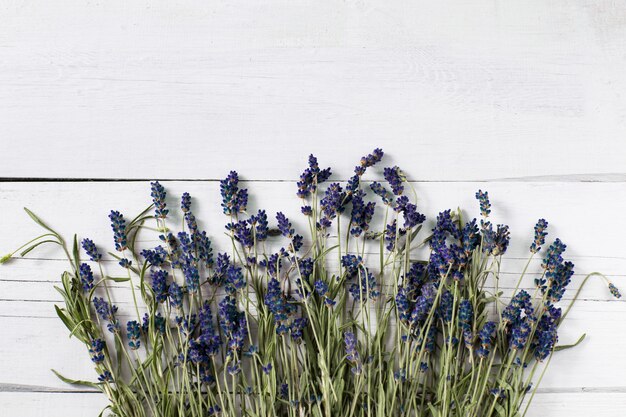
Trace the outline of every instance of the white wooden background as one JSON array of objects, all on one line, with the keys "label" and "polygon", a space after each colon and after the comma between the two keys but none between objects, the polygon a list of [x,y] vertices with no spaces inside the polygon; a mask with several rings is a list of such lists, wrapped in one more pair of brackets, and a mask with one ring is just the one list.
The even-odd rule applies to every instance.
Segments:
[{"label": "white wooden background", "polygon": [[[491,192],[495,220],[511,224],[514,240],[507,261],[512,282],[527,248],[534,223],[539,216],[549,219],[551,237],[560,236],[568,245],[567,256],[577,264],[569,299],[586,273],[601,270],[626,291],[626,65],[626,4],[619,1],[380,1],[246,1],[83,1],[43,2],[19,0],[0,2],[0,252],[7,252],[40,231],[20,209],[26,205],[68,237],[75,233],[109,245],[108,209],[134,214],[149,204],[149,179],[162,179],[176,205],[176,195],[188,190],[195,198],[198,215],[214,237],[222,232],[217,180],[236,168],[252,194],[252,206],[296,215],[298,208],[294,182],[313,151],[324,166],[333,165],[336,179],[347,179],[359,157],[379,145],[386,151],[385,163],[403,166],[419,192],[422,209],[432,217],[439,209],[462,207],[475,216],[474,192],[480,187]],[[65,268],[60,251],[49,247],[0,267],[0,416],[95,416],[105,403],[99,395],[63,384],[50,373],[50,367],[76,378],[94,378],[87,354],[70,339],[52,307],[61,300],[52,288]],[[576,349],[557,354],[529,415],[545,417],[626,416],[626,301],[612,299],[600,280],[591,282],[562,327],[561,341],[568,344],[585,331],[589,337]]]}]

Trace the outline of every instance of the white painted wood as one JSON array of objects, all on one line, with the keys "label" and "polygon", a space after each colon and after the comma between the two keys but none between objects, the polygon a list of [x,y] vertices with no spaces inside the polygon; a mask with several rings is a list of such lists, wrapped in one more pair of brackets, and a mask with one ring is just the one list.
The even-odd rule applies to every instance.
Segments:
[{"label": "white painted wood", "polygon": [[[559,236],[568,244],[567,257],[576,264],[576,274],[565,299],[569,300],[587,272],[602,271],[626,291],[626,249],[622,235],[626,227],[626,141],[626,77],[626,4],[607,0],[472,2],[458,1],[263,2],[137,1],[89,2],[70,0],[59,3],[24,0],[0,4],[0,178],[219,179],[236,168],[252,194],[251,206],[285,211],[303,232],[294,183],[312,152],[341,179],[347,179],[361,156],[380,146],[386,151],[384,166],[398,164],[414,182],[430,228],[436,211],[461,206],[467,215],[476,215],[475,190],[488,189],[492,198],[494,221],[511,224],[513,242],[504,263],[502,289],[510,291],[525,260],[534,222],[541,216],[550,220],[550,237]],[[106,403],[95,393],[72,393],[48,371],[53,366],[74,377],[93,378],[87,356],[53,315],[53,304],[61,301],[53,289],[66,265],[59,251],[49,246],[0,268],[0,415],[95,416]],[[561,341],[568,344],[585,331],[589,337],[576,349],[561,353],[553,360],[529,416],[622,416],[626,408],[625,301],[611,298],[602,280],[591,280],[562,328]],[[119,209],[129,218],[149,204],[148,182],[0,182],[0,256],[40,231],[20,209],[26,205],[66,236],[87,236],[111,249],[108,209]],[[172,207],[182,191],[192,192],[197,215],[219,249],[225,247],[217,181],[167,182]],[[129,305],[128,290],[122,286],[113,291],[122,308]],[[382,166],[368,172],[368,179],[381,178]],[[154,238],[145,234],[143,244],[152,244]],[[522,284],[532,286],[532,272]]]},{"label": "white painted wood", "polygon": [[624,178],[623,137],[626,129],[625,30],[626,3],[611,1],[508,1],[504,2],[428,1],[291,2],[137,1],[88,2],[71,0],[58,4],[25,0],[3,4],[0,16],[0,134],[3,177],[143,178],[220,178],[233,168],[244,170],[248,179],[296,179],[309,152],[317,154],[323,164],[335,165],[340,178],[347,178],[356,160],[378,145],[391,155],[386,161],[404,166],[414,180],[469,180],[541,176],[588,178]]}]

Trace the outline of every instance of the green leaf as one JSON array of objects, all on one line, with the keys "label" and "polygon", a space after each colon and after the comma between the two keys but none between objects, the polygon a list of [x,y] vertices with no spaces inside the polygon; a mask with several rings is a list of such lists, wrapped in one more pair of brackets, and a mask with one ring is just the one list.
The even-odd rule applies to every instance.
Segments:
[{"label": "green leaf", "polygon": [[63,322],[70,332],[72,332],[74,328],[74,325],[71,319],[65,314],[63,310],[56,305],[55,304],[55,309],[58,316]]},{"label": "green leaf", "polygon": [[76,380],[68,378],[60,374],[60,373],[53,369],[50,370],[61,380],[66,383],[74,385],[78,385],[91,387],[96,389],[100,389],[100,387],[101,383],[97,383],[88,381],[80,380]]},{"label": "green leaf", "polygon": [[586,334],[582,334],[578,340],[573,344],[568,345],[564,345],[556,346],[554,349],[555,352],[558,351],[569,349],[574,347],[581,343],[585,338],[586,336]]},{"label": "green leaf", "polygon": [[42,220],[31,211],[28,208],[24,207],[24,209],[26,212],[31,218],[34,221],[42,227],[47,230],[51,232],[56,236],[59,237],[58,233],[45,224]]}]

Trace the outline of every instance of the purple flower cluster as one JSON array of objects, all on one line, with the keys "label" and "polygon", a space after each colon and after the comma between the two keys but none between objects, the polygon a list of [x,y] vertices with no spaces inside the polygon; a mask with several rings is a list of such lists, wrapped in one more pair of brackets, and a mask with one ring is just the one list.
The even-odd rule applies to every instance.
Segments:
[{"label": "purple flower cluster", "polygon": [[128,344],[131,350],[138,350],[141,344],[140,341],[140,326],[137,321],[133,320],[127,322],[127,333],[129,341]]},{"label": "purple flower cluster", "polygon": [[558,323],[561,317],[561,309],[553,306],[548,306],[541,317],[537,326],[535,336],[535,340],[533,344],[535,349],[534,355],[538,361],[542,361],[546,359],[552,351],[558,339],[557,330]]},{"label": "purple flower cluster", "polygon": [[574,273],[574,264],[568,261],[564,261],[562,255],[567,247],[558,237],[548,249],[545,257],[542,263],[545,272],[542,277],[535,279],[535,283],[546,297],[548,303],[552,303],[560,301]]},{"label": "purple flower cluster", "polygon": [[351,224],[350,232],[354,237],[358,237],[365,231],[369,230],[369,224],[374,214],[375,208],[375,202],[364,202],[365,192],[358,190],[353,193],[352,202],[352,212],[350,226]]},{"label": "purple flower cluster", "polygon": [[402,184],[404,177],[403,173],[398,166],[393,166],[395,167],[390,167],[384,168],[384,177],[387,181],[392,189],[393,193],[397,196],[401,195],[404,191],[404,187]]},{"label": "purple flower cluster", "polygon": [[82,246],[86,253],[89,257],[91,261],[98,262],[102,259],[102,256],[97,249],[97,248],[94,243],[91,239],[86,238],[82,240]]},{"label": "purple flower cluster", "polygon": [[247,189],[238,189],[239,178],[236,171],[230,171],[229,175],[224,179],[220,181],[220,189],[222,200],[222,205],[224,214],[233,215],[245,211],[247,206],[248,198],[248,194]]},{"label": "purple flower cluster", "polygon": [[545,238],[547,234],[546,230],[548,226],[548,222],[544,219],[539,219],[536,224],[534,228],[534,241],[531,243],[530,250],[532,253],[536,253],[540,251],[541,247],[545,242]]},{"label": "purple flower cluster", "polygon": [[492,340],[495,334],[496,330],[496,323],[490,321],[485,323],[479,333],[480,345],[476,352],[480,358],[485,358],[489,356],[490,350],[492,346]]},{"label": "purple flower cluster", "polygon": [[359,353],[357,349],[357,339],[354,333],[350,331],[346,331],[344,334],[344,339],[346,355],[346,360],[354,365],[351,369],[351,372],[357,375],[362,372],[362,366],[360,357]]},{"label": "purple flower cluster", "polygon": [[151,183],[151,195],[155,209],[155,217],[158,218],[165,219],[169,211],[166,207],[166,203],[165,201],[166,197],[166,193],[164,187],[157,181]]},{"label": "purple flower cluster", "polygon": [[111,226],[114,234],[114,238],[115,246],[116,250],[121,252],[127,249],[127,244],[126,223],[124,218],[122,214],[117,211],[112,210],[109,215],[111,222]]},{"label": "purple flower cluster", "polygon": [[305,169],[303,173],[300,175],[300,179],[297,183],[298,189],[297,193],[298,197],[303,198],[307,197],[316,190],[317,186],[327,180],[331,175],[331,169],[328,168],[321,170],[316,157],[311,154],[308,159],[309,167]]},{"label": "purple flower cluster", "polygon": [[86,263],[82,263],[79,268],[79,274],[82,286],[83,292],[87,292],[94,288],[94,278],[93,273],[90,266]]},{"label": "purple flower cluster", "polygon": [[226,336],[229,355],[238,355],[243,348],[245,339],[248,335],[247,328],[247,322],[245,314],[237,309],[237,303],[235,298],[231,296],[226,296],[219,304],[219,308],[218,313],[220,326],[224,335]]},{"label": "purple flower cluster", "polygon": [[115,314],[118,310],[117,306],[113,305],[106,301],[102,298],[94,297],[93,302],[96,312],[102,320],[107,321],[107,329],[112,333],[119,332],[120,329],[119,322],[115,316]]}]

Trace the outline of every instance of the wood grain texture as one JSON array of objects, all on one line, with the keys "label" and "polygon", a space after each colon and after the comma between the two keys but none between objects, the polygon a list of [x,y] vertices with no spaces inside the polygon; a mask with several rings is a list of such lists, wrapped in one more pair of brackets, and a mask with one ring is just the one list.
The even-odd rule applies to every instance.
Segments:
[{"label": "wood grain texture", "polygon": [[[626,62],[626,3],[607,0],[595,1],[415,2],[362,1],[350,2],[264,2],[110,1],[98,3],[70,0],[60,7],[50,2],[20,0],[0,6],[0,136],[3,162],[0,177],[145,178],[218,178],[231,169],[245,169],[248,179],[296,179],[307,154],[314,151],[323,162],[336,166],[340,178],[347,178],[353,166],[344,163],[380,146],[416,180],[475,180],[543,176],[599,178],[612,173],[624,180],[623,137],[626,130],[626,81],[622,75]],[[165,145],[179,148],[174,152],[164,152]]]},{"label": "wood grain texture", "polygon": [[[626,3],[609,0],[468,2],[460,0],[396,2],[382,1],[204,1],[157,0],[89,2],[69,0],[61,3],[18,0],[0,3],[0,182],[0,255],[40,231],[21,210],[27,205],[68,238],[75,232],[111,248],[107,211],[118,208],[129,217],[149,205],[148,182],[82,182],[86,179],[181,179],[166,182],[172,207],[183,190],[194,195],[195,211],[219,249],[225,246],[217,180],[236,168],[252,193],[251,206],[285,211],[302,230],[294,184],[310,153],[316,153],[322,166],[333,166],[336,179],[347,179],[361,156],[380,146],[386,151],[385,165],[399,164],[414,182],[421,208],[431,220],[440,209],[462,207],[466,215],[476,215],[475,190],[488,189],[492,198],[494,221],[511,224],[513,241],[503,265],[502,290],[510,292],[525,261],[532,227],[539,216],[549,220],[551,236],[560,236],[568,245],[567,255],[576,265],[576,275],[564,300],[569,300],[587,272],[601,271],[626,290],[626,249],[622,235],[626,227],[626,94]],[[73,377],[94,378],[87,355],[67,334],[52,310],[59,297],[53,288],[66,265],[57,249],[43,248],[0,268],[0,416],[95,416],[106,403],[97,394],[80,392],[56,379],[48,370],[53,366]],[[585,331],[589,335],[579,348],[556,355],[529,415],[547,417],[622,416],[626,407],[626,301],[611,298],[602,280],[591,280],[562,328],[561,341],[568,344]],[[127,289],[122,286],[113,290],[122,310],[130,301]],[[368,180],[381,178],[381,168],[368,172]],[[150,245],[155,237],[145,235],[141,244]],[[532,272],[521,285],[532,286]]]}]

